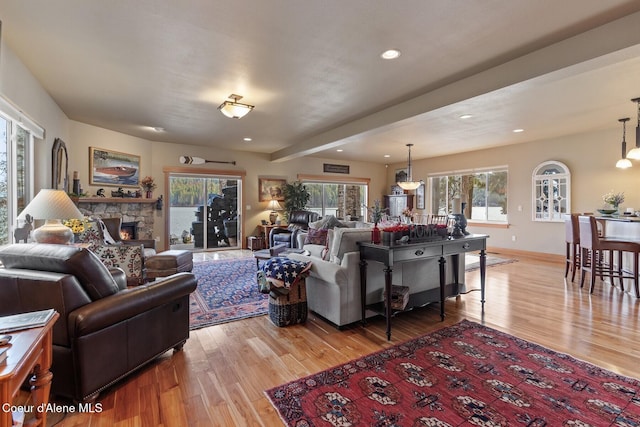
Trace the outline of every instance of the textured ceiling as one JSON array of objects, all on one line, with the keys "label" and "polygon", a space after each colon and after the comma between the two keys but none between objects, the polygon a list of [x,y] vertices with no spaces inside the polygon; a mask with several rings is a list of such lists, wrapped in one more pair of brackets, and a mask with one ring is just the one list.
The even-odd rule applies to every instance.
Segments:
[{"label": "textured ceiling", "polygon": [[[153,140],[271,153],[275,161],[309,154],[342,160],[354,159],[384,163],[406,159],[405,143],[414,143],[414,159],[618,126],[618,117],[635,117],[635,105],[628,100],[640,96],[640,2],[627,0],[399,0],[391,2],[363,0],[338,1],[254,0],[227,2],[204,0],[124,0],[102,1],[70,0],[1,0],[2,40],[17,54],[70,119]],[[225,118],[216,108],[231,92],[245,96],[242,101],[256,106],[253,112],[241,120]],[[387,48],[399,48],[403,54],[397,60],[385,61],[378,55]],[[463,121],[457,117],[465,112],[475,116]],[[512,134],[513,128],[525,128],[521,134]],[[150,130],[162,126],[164,133]]]}]

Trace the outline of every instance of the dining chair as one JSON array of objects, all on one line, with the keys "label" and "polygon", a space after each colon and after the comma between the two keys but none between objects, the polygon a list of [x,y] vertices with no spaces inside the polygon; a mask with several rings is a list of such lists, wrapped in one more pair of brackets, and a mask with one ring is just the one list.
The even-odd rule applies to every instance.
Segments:
[{"label": "dining chair", "polygon": [[[613,238],[599,238],[597,222],[594,216],[585,216],[581,215],[578,219],[579,224],[580,242],[581,287],[583,287],[586,273],[590,273],[590,293],[594,291],[596,276],[602,280],[606,277],[610,278],[612,286],[615,278],[619,279],[620,287],[624,292],[624,279],[633,280],[636,297],[640,298],[639,279],[639,266],[640,242]],[[624,252],[633,256],[632,271],[627,270],[622,266]]]},{"label": "dining chair", "polygon": [[449,221],[448,215],[445,215],[431,214],[429,218],[429,224],[444,224],[444,225],[448,224],[448,219]]},{"label": "dining chair", "polygon": [[564,216],[565,224],[566,258],[565,277],[566,278],[570,270],[572,271],[571,282],[575,280],[576,271],[580,269],[580,235],[578,219],[579,214],[567,214]]}]

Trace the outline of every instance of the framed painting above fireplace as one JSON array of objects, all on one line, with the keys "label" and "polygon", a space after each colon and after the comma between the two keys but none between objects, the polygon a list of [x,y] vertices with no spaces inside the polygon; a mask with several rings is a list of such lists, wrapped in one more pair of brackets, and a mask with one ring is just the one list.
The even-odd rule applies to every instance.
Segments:
[{"label": "framed painting above fireplace", "polygon": [[89,147],[89,173],[91,185],[100,185],[120,187],[133,187],[138,188],[140,183],[140,156],[99,148]]}]

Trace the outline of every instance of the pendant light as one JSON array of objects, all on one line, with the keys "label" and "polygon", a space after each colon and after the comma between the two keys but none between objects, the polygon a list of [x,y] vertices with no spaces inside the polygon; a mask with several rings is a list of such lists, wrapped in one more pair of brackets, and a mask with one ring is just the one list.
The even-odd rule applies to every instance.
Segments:
[{"label": "pendant light", "polygon": [[636,98],[631,100],[632,102],[636,102],[638,106],[638,123],[636,127],[636,147],[629,151],[626,157],[629,159],[640,160],[640,98]]},{"label": "pendant light", "polygon": [[406,181],[400,181],[396,183],[404,190],[414,190],[418,188],[422,183],[421,181],[413,181],[412,178],[411,155],[411,148],[414,144],[405,144],[408,148],[408,165],[407,172],[408,172]]},{"label": "pendant light", "polygon": [[[618,120],[623,124],[622,152],[622,158],[616,162],[616,167],[618,168],[625,169],[631,167],[632,165],[631,161],[627,158],[626,149],[626,142],[625,138],[626,132],[626,122],[630,120],[629,118],[623,118]],[[632,150],[631,149],[630,154]]]}]

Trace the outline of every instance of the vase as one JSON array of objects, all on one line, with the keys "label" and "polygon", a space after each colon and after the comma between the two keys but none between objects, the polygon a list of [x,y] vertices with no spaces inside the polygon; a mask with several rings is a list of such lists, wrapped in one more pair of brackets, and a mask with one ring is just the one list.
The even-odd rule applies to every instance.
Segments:
[{"label": "vase", "polygon": [[376,224],[373,229],[371,231],[371,242],[375,244],[379,244],[381,241],[381,232],[379,228],[378,228]]},{"label": "vase", "polygon": [[471,233],[466,232],[467,220],[464,214],[465,207],[466,203],[463,201],[461,213],[455,214],[451,214],[448,216],[454,220],[454,225],[452,233],[452,237],[462,237]]},{"label": "vase", "polygon": [[153,191],[151,190],[147,190],[146,193],[146,198],[148,199],[153,198]]}]

